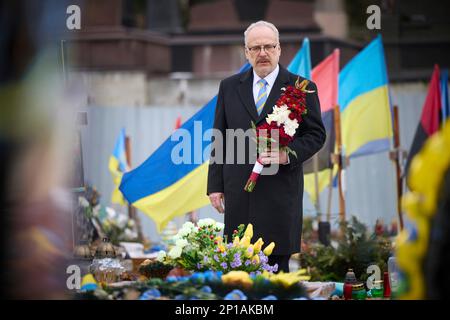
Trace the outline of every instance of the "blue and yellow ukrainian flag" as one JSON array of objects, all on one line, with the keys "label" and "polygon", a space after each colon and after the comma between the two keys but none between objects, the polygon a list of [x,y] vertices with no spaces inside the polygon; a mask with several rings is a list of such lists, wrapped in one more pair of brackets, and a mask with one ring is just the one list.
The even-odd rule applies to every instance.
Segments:
[{"label": "blue and yellow ukrainian flag", "polygon": [[112,193],[112,197],[111,199],[112,203],[117,203],[123,205],[127,204],[122,194],[119,189],[123,174],[129,170],[127,163],[126,157],[125,138],[125,130],[126,129],[122,128],[118,137],[116,141],[113,153],[110,158],[109,163],[109,170],[111,173],[115,187]]},{"label": "blue and yellow ukrainian flag", "polygon": [[305,78],[310,80],[312,79],[311,75],[311,71],[312,67],[311,68],[310,46],[308,38],[304,38],[302,45],[300,49],[294,57],[290,64],[288,65],[287,70],[293,73],[301,76]]},{"label": "blue and yellow ukrainian flag", "polygon": [[346,156],[354,157],[389,150],[393,135],[390,105],[389,101],[388,82],[382,39],[380,35],[374,40],[348,63],[340,73],[339,78],[339,101],[341,117],[342,142]]},{"label": "blue and yellow ukrainian flag", "polygon": [[[158,231],[162,231],[167,223],[175,217],[200,208],[209,204],[209,199],[206,195],[207,177],[209,161],[211,140],[211,130],[213,126],[217,97],[216,95],[192,117],[178,129],[142,164],[137,168],[125,174],[119,188],[128,202],[154,220]],[[240,69],[241,73],[249,68],[248,63]]]}]

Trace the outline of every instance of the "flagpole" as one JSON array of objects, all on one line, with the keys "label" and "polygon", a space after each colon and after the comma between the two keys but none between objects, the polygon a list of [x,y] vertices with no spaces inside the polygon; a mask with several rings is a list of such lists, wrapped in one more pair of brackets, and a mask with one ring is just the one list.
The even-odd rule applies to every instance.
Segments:
[{"label": "flagpole", "polygon": [[342,165],[342,144],[341,140],[340,117],[340,108],[337,104],[334,109],[334,123],[336,139],[337,152],[338,178],[339,212],[340,222],[344,222],[346,218],[345,207],[345,201],[343,189]]},{"label": "flagpole", "polygon": [[313,161],[314,179],[315,184],[315,188],[316,198],[315,205],[317,212],[318,222],[322,221],[321,220],[321,210],[320,206],[319,189],[318,173],[319,169],[319,164],[318,153],[315,153],[312,160]]},{"label": "flagpole", "polygon": [[[144,238],[142,231],[141,223],[136,211],[136,208],[134,207],[129,203],[128,204],[128,212],[129,218],[134,220],[135,222],[138,234],[138,240],[139,242],[143,242]],[[131,146],[130,137],[126,135],[125,140],[125,147],[126,159],[128,167],[131,168]]]},{"label": "flagpole", "polygon": [[403,188],[402,183],[401,170],[399,158],[400,156],[400,152],[399,129],[398,106],[393,106],[394,124],[393,129],[394,137],[393,135],[394,143],[394,150],[390,152],[390,159],[394,162],[396,173],[397,200],[397,210],[400,227],[400,231],[403,230],[403,220],[401,206],[401,200]]},{"label": "flagpole", "polygon": [[333,177],[334,163],[330,171],[329,180],[329,187],[327,208],[326,221],[330,223],[331,217],[331,207],[332,199],[333,181]]}]

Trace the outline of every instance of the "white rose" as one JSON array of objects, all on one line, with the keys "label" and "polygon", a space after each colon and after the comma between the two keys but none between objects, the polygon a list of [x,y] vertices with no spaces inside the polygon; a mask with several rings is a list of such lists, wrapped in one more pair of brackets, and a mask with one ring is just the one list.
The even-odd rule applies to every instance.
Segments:
[{"label": "white rose", "polygon": [[166,252],[163,250],[162,250],[158,252],[157,255],[157,261],[162,262],[165,260],[166,256]]},{"label": "white rose", "polygon": [[192,230],[195,226],[192,222],[188,221],[184,223],[182,227],[183,228]]},{"label": "white rose", "polygon": [[281,107],[275,106],[273,108],[273,112],[267,116],[266,121],[269,125],[273,121],[277,123],[277,126],[279,126],[289,119],[289,117],[290,111],[289,111],[287,106],[285,105],[279,106]]},{"label": "white rose", "polygon": [[172,259],[176,259],[180,257],[182,252],[182,248],[177,246],[174,247],[169,251],[168,256]]},{"label": "white rose", "polygon": [[224,228],[224,224],[219,222],[216,223],[216,228],[220,230],[223,230]]},{"label": "white rose", "polygon": [[191,229],[187,228],[182,228],[182,230],[181,228],[177,234],[178,238],[181,238],[187,236],[191,233]]},{"label": "white rose", "polygon": [[188,241],[185,239],[179,239],[177,240],[176,241],[176,246],[182,248],[184,248],[187,244],[188,246]]},{"label": "white rose", "polygon": [[210,218],[204,218],[206,219],[201,219],[198,221],[198,225],[199,227],[208,226],[214,226],[216,222],[214,222],[216,221]]},{"label": "white rose", "polygon": [[295,118],[294,120],[288,119],[284,124],[284,130],[286,133],[287,134],[292,137],[295,133],[295,132],[299,125],[297,120]]}]

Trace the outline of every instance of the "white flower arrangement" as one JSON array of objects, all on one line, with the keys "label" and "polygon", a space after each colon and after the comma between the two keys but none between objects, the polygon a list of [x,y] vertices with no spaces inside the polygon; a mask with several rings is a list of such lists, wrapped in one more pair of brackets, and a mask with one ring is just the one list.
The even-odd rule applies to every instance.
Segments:
[{"label": "white flower arrangement", "polygon": [[299,127],[299,124],[297,120],[295,119],[292,120],[288,118],[284,123],[284,132],[290,136],[294,136],[295,133],[297,128]]},{"label": "white flower arrangement", "polygon": [[215,226],[216,222],[216,221],[210,218],[206,218],[204,219],[200,219],[197,224],[198,226],[198,227]]},{"label": "white flower arrangement", "polygon": [[217,222],[215,226],[217,230],[218,229],[220,231],[224,230],[224,224],[219,222]]},{"label": "white flower arrangement", "polygon": [[157,255],[157,261],[161,262],[165,262],[164,261],[166,257],[166,252],[163,250],[162,250],[158,252]]},{"label": "white flower arrangement", "polygon": [[182,253],[182,248],[178,246],[174,246],[168,253],[168,256],[172,259],[176,259],[180,257]]},{"label": "white flower arrangement", "polygon": [[182,248],[183,248],[188,245],[188,241],[185,239],[180,239],[176,240],[176,246]]},{"label": "white flower arrangement", "polygon": [[284,124],[289,118],[290,111],[289,111],[287,106],[283,105],[279,107],[275,105],[273,108],[273,112],[266,117],[266,120],[269,125],[272,121],[277,122],[277,126],[280,126]]},{"label": "white flower arrangement", "polygon": [[283,105],[279,107],[276,104],[273,108],[273,112],[266,117],[266,121],[269,125],[272,122],[276,122],[278,127],[283,126],[284,126],[284,130],[288,135],[292,137],[295,134],[296,130],[299,126],[297,119],[290,120],[289,115],[291,112],[286,105]]}]

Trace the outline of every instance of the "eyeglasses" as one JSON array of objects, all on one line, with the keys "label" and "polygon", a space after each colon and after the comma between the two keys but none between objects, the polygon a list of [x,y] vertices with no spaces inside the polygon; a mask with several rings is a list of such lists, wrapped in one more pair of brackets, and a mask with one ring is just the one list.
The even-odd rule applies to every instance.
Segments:
[{"label": "eyeglasses", "polygon": [[247,47],[247,51],[248,49],[251,54],[259,54],[263,48],[266,53],[274,53],[276,48],[279,45],[277,44],[272,44],[270,45],[263,45],[259,46]]}]

